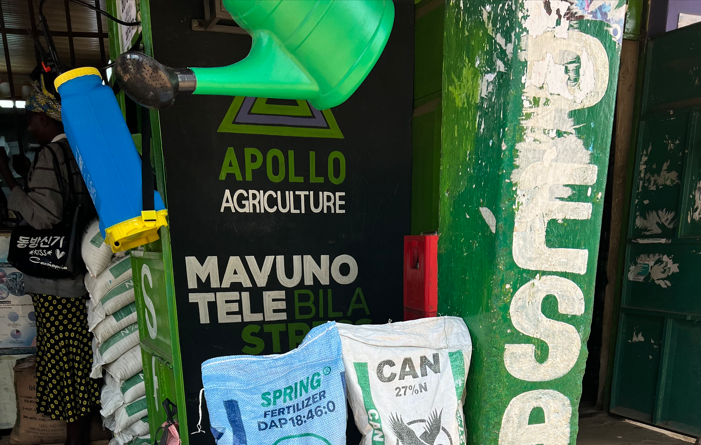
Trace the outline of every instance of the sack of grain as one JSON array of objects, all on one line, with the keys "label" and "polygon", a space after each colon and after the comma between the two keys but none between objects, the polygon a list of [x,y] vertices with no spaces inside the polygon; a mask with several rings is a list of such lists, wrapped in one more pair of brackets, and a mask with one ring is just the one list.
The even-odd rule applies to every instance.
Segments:
[{"label": "sack of grain", "polygon": [[139,343],[138,323],[134,323],[116,333],[101,344],[98,341],[99,347],[99,353],[104,364],[108,364],[113,362]]},{"label": "sack of grain", "polygon": [[88,274],[85,275],[84,283],[94,303],[99,303],[107,293],[118,285],[125,282],[132,277],[131,259],[128,255],[122,258],[116,257],[112,260],[107,268],[95,278]]},{"label": "sack of grain", "polygon": [[94,304],[91,299],[87,299],[87,312],[88,328],[91,333],[97,325],[104,319],[106,315],[101,303]]},{"label": "sack of grain", "polygon": [[100,303],[106,315],[110,315],[130,304],[135,301],[135,295],[133,281],[130,277],[129,279],[119,284],[105,294],[101,300]]},{"label": "sack of grain", "polygon": [[119,408],[115,413],[115,427],[114,431],[118,433],[124,431],[134,423],[147,416],[147,404],[146,397],[144,396],[131,403],[126,404]]},{"label": "sack of grain", "polygon": [[108,316],[93,329],[94,336],[98,339],[98,343],[106,342],[112,336],[123,329],[137,322],[137,315],[135,303],[133,302],[123,308]]},{"label": "sack of grain", "polygon": [[89,273],[92,277],[96,277],[104,271],[108,266],[112,258],[112,252],[111,247],[106,244],[99,228],[99,220],[96,219],[88,225],[83,236],[81,250],[82,257]]},{"label": "sack of grain", "polygon": [[108,373],[104,379],[104,383],[101,392],[101,408],[100,413],[103,417],[107,417],[113,414],[118,408],[124,404],[124,399],[121,391],[120,390],[120,386]]},{"label": "sack of grain", "polygon": [[221,357],[205,361],[202,365],[202,377],[212,433],[219,444],[254,444],[293,443],[297,445],[345,444],[347,422],[343,364],[340,339],[334,322],[329,322],[311,330],[297,349],[281,355]]},{"label": "sack of grain", "polygon": [[102,417],[103,421],[103,427],[111,431],[114,431],[116,427],[115,415],[113,414],[105,417]]},{"label": "sack of grain", "polygon": [[102,367],[114,362],[123,356],[128,351],[138,345],[139,339],[138,325],[135,323],[118,332],[101,344],[98,342],[96,337],[93,338],[93,368],[90,376],[96,379],[102,377]]},{"label": "sack of grain", "polygon": [[149,434],[149,427],[148,418],[147,416],[140,419],[135,422],[130,426],[121,431],[116,433],[115,436],[121,445],[127,444],[132,444],[134,440],[138,438]]},{"label": "sack of grain", "polygon": [[102,369],[103,363],[100,357],[98,344],[97,340],[94,336],[92,342],[93,362],[90,377],[94,379],[101,379],[103,376]]},{"label": "sack of grain", "polygon": [[120,385],[143,370],[142,356],[140,346],[137,345],[112,363],[106,366],[106,370]]},{"label": "sack of grain", "polygon": [[472,346],[469,331],[460,317],[439,317],[382,325],[337,325],[343,347],[343,360],[345,364],[348,397],[357,427],[363,435],[362,445],[377,444],[377,438],[383,438],[384,443],[420,444],[424,443],[441,444],[452,443],[458,445],[466,443],[463,413],[466,380],[471,358]]},{"label": "sack of grain", "polygon": [[36,357],[32,355],[26,358],[18,360],[14,368],[17,411],[16,421],[10,437],[10,443],[14,445],[35,445],[61,443],[65,442],[67,431],[66,422],[53,420],[48,416],[37,413],[36,384]]},{"label": "sack of grain", "polygon": [[121,384],[120,389],[123,398],[125,403],[130,403],[134,401],[145,394],[145,387],[144,374],[140,372],[132,377],[128,379]]}]

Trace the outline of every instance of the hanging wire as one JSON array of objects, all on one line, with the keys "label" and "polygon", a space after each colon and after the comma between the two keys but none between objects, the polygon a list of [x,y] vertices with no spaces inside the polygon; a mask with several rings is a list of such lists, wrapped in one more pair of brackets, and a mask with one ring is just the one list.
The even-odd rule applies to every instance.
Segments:
[{"label": "hanging wire", "polygon": [[46,18],[43,13],[43,8],[45,0],[41,0],[39,4],[39,22],[47,44],[49,54],[51,59],[60,72],[61,65],[62,66],[59,60],[58,54],[53,41]]},{"label": "hanging wire", "polygon": [[[53,42],[46,19],[43,13],[44,4],[47,0],[39,0],[39,20],[48,48],[49,55],[55,64],[57,68],[61,67],[56,49]],[[126,26],[137,26],[141,24],[141,21],[129,22],[123,21],[115,17],[96,6],[89,4],[82,0],[68,0],[70,1],[90,9],[99,13],[121,25]],[[104,70],[110,68],[112,64],[111,64],[101,69]],[[35,38],[35,44],[40,48],[41,46]],[[44,58],[42,54],[42,62],[44,62]]]},{"label": "hanging wire", "polygon": [[[72,2],[83,6],[99,13],[103,15],[113,21],[124,26],[137,26],[141,24],[141,21],[131,22],[126,22],[119,19],[115,17],[103,10],[82,0],[68,0]],[[46,0],[41,0],[39,10],[41,16],[42,13],[43,5]]]},{"label": "hanging wire", "polygon": [[141,24],[141,21],[130,22],[126,22],[119,19],[113,16],[101,9],[82,0],[68,0],[78,4],[79,4],[99,13],[121,25],[126,26],[137,26]]}]

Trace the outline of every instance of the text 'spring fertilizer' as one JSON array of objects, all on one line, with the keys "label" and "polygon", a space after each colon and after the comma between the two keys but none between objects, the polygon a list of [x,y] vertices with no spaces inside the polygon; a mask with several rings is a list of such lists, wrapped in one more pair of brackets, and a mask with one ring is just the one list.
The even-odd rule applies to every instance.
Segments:
[{"label": "text 'spring fertilizer'", "polygon": [[362,445],[394,444],[409,445],[420,444],[465,445],[465,433],[463,407],[466,381],[472,350],[470,334],[463,320],[457,317],[440,317],[380,325],[337,325],[343,348],[343,358],[347,375],[348,395],[356,425],[363,435]]},{"label": "text 'spring fertilizer'", "polygon": [[212,433],[218,445],[260,444],[293,445],[334,445],[345,444],[346,420],[345,377],[340,340],[335,322],[329,322],[311,330],[297,349],[281,355],[219,357],[202,363],[202,377]]}]

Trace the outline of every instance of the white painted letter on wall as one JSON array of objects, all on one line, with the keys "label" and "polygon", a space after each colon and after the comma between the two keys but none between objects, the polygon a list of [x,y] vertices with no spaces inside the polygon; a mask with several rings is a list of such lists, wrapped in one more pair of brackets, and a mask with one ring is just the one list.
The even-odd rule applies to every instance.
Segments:
[{"label": "white painted letter on wall", "polygon": [[557,298],[559,313],[571,315],[583,315],[585,308],[584,295],[575,283],[565,278],[554,276],[547,276],[531,281],[520,288],[513,297],[510,308],[510,314],[514,327],[523,334],[545,341],[548,345],[548,357],[542,364],[537,361],[535,355],[535,346],[531,344],[505,344],[504,363],[509,373],[518,379],[534,382],[550,381],[565,375],[573,368],[579,356],[581,345],[581,339],[578,332],[572,325],[546,318],[541,311],[542,300],[548,295],[553,295]]},{"label": "white painted letter on wall", "polygon": [[[527,444],[558,445],[568,445],[570,441],[571,404],[568,398],[556,391],[550,390],[536,390],[521,394],[511,400],[504,414],[499,437],[499,445],[523,445]],[[545,415],[545,423],[528,425],[531,412],[536,408],[541,408]]]}]

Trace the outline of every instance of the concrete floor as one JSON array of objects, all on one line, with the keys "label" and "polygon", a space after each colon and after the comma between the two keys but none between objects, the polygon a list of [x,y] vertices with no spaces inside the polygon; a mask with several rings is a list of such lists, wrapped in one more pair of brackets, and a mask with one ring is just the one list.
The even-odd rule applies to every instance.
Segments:
[{"label": "concrete floor", "polygon": [[[580,427],[577,445],[691,445],[696,444],[696,439],[677,434],[599,412],[595,413],[588,412],[580,417]],[[0,445],[10,445],[9,436],[0,437]],[[93,441],[90,445],[108,445],[108,441]]]},{"label": "concrete floor", "polygon": [[697,444],[696,439],[621,418],[599,412],[585,414],[580,417],[579,430],[577,445],[651,445],[655,444],[672,445],[682,445]]}]

